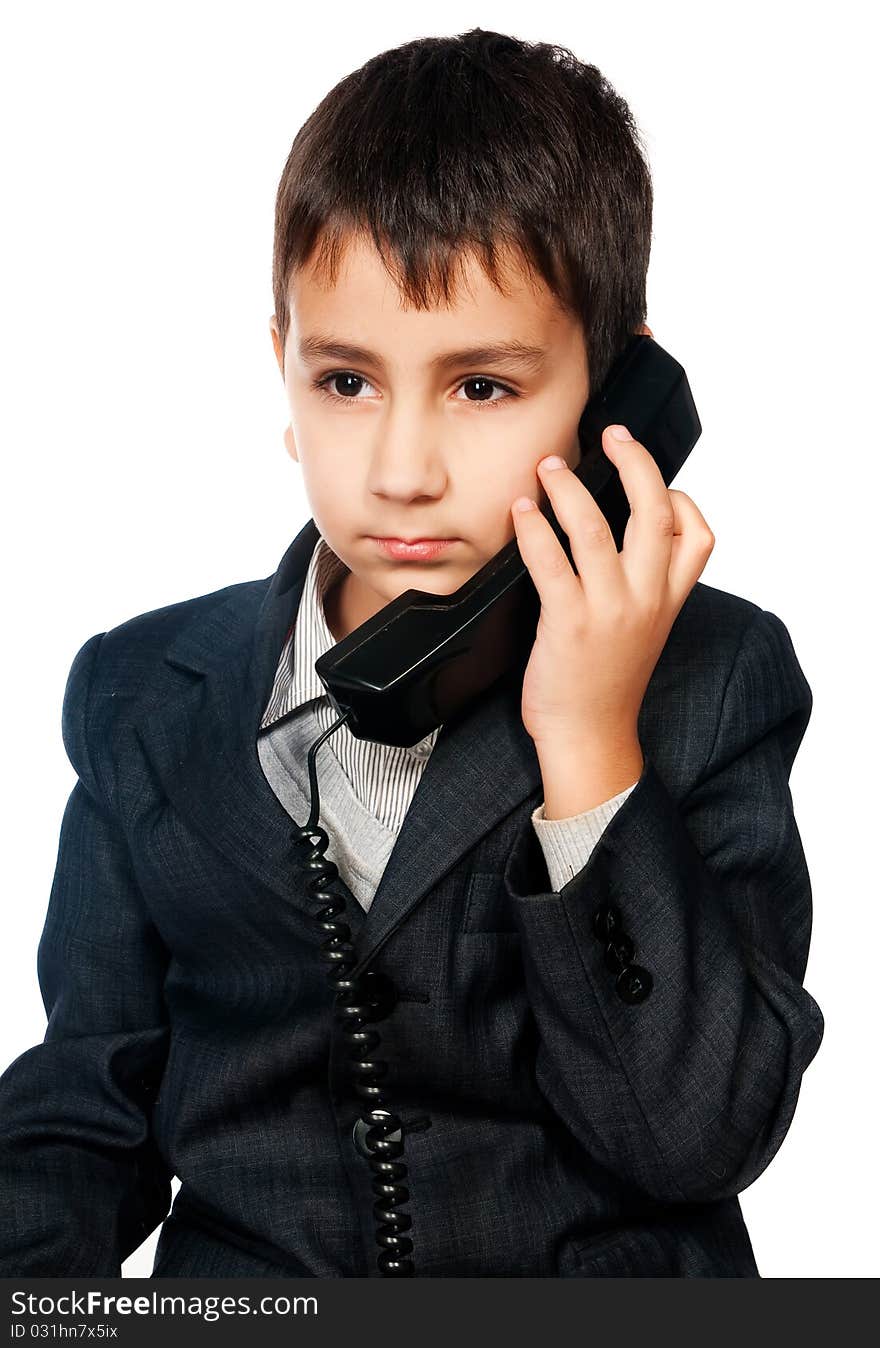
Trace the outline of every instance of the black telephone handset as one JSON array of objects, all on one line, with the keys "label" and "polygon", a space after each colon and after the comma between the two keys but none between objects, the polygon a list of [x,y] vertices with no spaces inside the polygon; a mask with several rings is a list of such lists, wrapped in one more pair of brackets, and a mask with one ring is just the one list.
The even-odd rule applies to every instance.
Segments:
[{"label": "black telephone handset", "polygon": [[[356,737],[408,748],[452,717],[511,668],[527,659],[535,634],[540,608],[538,595],[514,538],[453,594],[435,595],[412,588],[403,593],[319,658],[314,666],[333,704]],[[617,470],[602,450],[601,437],[606,425],[622,422],[654,458],[668,487],[702,432],[684,368],[647,334],[633,337],[613,365],[602,389],[588,400],[577,429],[583,457],[574,472],[585,483],[607,519],[619,552],[630,511]],[[571,561],[568,537],[545,502],[542,508]]]},{"label": "black telephone handset", "polygon": [[[410,1217],[403,1209],[409,1197],[406,1134],[432,1125],[429,1115],[405,1120],[394,1111],[388,1089],[388,1063],[378,1056],[382,1040],[375,1025],[393,1012],[399,992],[387,973],[371,968],[351,977],[359,958],[346,917],[346,899],[332,888],[339,871],[326,856],[330,835],[321,827],[316,755],[323,742],[346,722],[357,737],[403,747],[411,747],[529,655],[540,610],[538,595],[514,539],[452,595],[434,595],[410,588],[318,659],[314,665],[339,715],[309,749],[307,759],[311,807],[307,823],[295,826],[290,837],[309,892],[320,905],[315,918],[328,980],[335,993],[341,1034],[353,1066],[353,1090],[364,1107],[352,1130],[352,1143],[368,1161],[373,1177],[378,1272],[384,1277],[415,1276]],[[668,486],[702,432],[683,368],[645,334],[634,338],[613,366],[602,390],[589,400],[577,427],[583,455],[576,471],[603,510],[620,551],[630,508],[616,470],[601,448],[602,432],[611,423],[624,423],[656,460]],[[543,509],[571,560],[571,548],[548,503]]]}]

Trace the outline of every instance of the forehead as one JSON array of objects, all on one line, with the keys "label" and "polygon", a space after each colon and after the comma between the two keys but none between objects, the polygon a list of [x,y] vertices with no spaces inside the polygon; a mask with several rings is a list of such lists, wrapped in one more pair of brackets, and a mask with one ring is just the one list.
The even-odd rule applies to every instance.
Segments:
[{"label": "forehead", "polygon": [[491,280],[474,249],[461,248],[450,267],[448,301],[442,294],[430,297],[424,309],[410,302],[383,261],[369,234],[349,234],[337,257],[336,273],[331,277],[317,248],[308,263],[291,278],[289,293],[291,327],[303,332],[317,326],[351,329],[353,324],[377,323],[390,335],[429,329],[436,335],[442,328],[461,337],[463,323],[472,336],[480,329],[487,336],[515,335],[525,340],[552,340],[555,334],[565,339],[577,325],[540,276],[531,271],[519,251],[503,243],[496,246],[496,263],[501,289]]}]

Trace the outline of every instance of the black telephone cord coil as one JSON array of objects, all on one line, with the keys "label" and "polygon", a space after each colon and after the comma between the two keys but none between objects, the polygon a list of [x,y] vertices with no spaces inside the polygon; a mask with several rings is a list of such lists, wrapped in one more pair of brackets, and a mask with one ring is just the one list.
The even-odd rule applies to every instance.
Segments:
[{"label": "black telephone cord coil", "polygon": [[345,916],[346,899],[327,888],[339,874],[335,864],[324,857],[330,837],[319,825],[320,803],[315,758],[320,745],[349,718],[345,712],[311,746],[308,753],[310,812],[306,825],[294,827],[290,837],[299,849],[296,859],[307,875],[307,890],[323,904],[315,917],[322,939],[320,953],[329,966],[326,974],[336,994],[335,1014],[343,1026],[343,1035],[351,1050],[349,1056],[354,1072],[354,1089],[367,1106],[361,1120],[377,1201],[373,1204],[377,1244],[382,1248],[376,1262],[382,1277],[415,1276],[412,1259],[413,1241],[405,1233],[412,1225],[411,1217],[399,1209],[410,1197],[406,1187],[407,1167],[403,1159],[405,1133],[426,1126],[430,1120],[417,1120],[407,1126],[386,1104],[382,1083],[389,1065],[375,1056],[381,1042],[379,1033],[370,1024],[387,1013],[367,991],[367,981],[348,977],[357,960]]}]

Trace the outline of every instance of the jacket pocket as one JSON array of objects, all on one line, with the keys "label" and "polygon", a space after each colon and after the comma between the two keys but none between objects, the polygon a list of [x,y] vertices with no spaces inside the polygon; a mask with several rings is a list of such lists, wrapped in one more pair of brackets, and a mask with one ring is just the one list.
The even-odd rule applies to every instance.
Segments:
[{"label": "jacket pocket", "polygon": [[673,1236],[644,1228],[617,1231],[613,1236],[581,1241],[573,1240],[563,1247],[559,1260],[559,1277],[678,1277]]},{"label": "jacket pocket", "polygon": [[475,871],[470,875],[465,896],[460,930],[462,935],[481,934],[520,934],[507,900],[503,877],[496,871]]},{"label": "jacket pocket", "polygon": [[258,1241],[246,1241],[219,1225],[217,1221],[206,1216],[185,1196],[178,1195],[172,1210],[163,1223],[156,1249],[151,1277],[299,1277],[312,1276],[308,1270],[292,1259],[288,1262],[269,1258],[269,1252],[263,1252]]}]

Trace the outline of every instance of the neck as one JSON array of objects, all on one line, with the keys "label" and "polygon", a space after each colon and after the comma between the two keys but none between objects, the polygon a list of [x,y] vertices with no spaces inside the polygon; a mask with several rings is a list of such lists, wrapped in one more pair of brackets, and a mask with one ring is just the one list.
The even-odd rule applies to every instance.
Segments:
[{"label": "neck", "polygon": [[323,602],[325,621],[334,640],[337,644],[386,605],[387,601],[359,583],[354,573],[350,572],[340,578],[325,595]]}]

